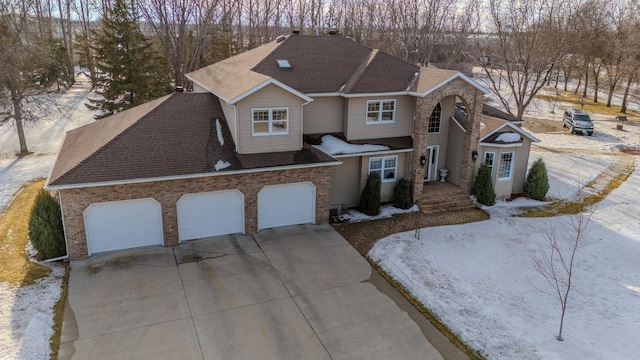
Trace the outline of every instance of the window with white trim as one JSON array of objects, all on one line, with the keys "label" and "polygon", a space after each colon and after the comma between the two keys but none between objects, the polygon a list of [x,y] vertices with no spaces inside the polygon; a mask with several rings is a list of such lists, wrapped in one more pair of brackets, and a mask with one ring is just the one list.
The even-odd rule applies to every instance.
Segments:
[{"label": "window with white trim", "polygon": [[367,103],[367,114],[366,123],[369,124],[387,123],[391,123],[395,121],[395,100],[368,100]]},{"label": "window with white trim", "polygon": [[434,108],[430,116],[429,120],[428,129],[428,133],[439,133],[440,131],[441,122],[442,110],[441,105],[439,102]]},{"label": "window with white trim", "polygon": [[263,108],[261,109],[252,109],[252,131],[253,135],[277,135],[288,134],[288,108]]},{"label": "window with white trim", "polygon": [[490,168],[491,172],[492,175],[495,161],[495,153],[493,152],[485,152],[484,161],[485,164]]},{"label": "window with white trim", "polygon": [[396,181],[397,166],[398,158],[397,156],[388,156],[386,157],[377,157],[369,159],[369,169],[368,173],[376,173],[380,174],[382,182],[392,182]]},{"label": "window with white trim", "polygon": [[498,180],[507,180],[511,178],[513,166],[514,158],[514,152],[501,153],[501,157],[499,167]]}]

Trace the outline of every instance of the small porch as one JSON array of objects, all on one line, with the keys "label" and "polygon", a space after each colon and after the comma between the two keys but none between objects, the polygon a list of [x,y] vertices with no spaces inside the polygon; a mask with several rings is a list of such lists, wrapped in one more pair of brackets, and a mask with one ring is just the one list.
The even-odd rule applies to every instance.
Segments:
[{"label": "small porch", "polygon": [[416,196],[416,201],[423,213],[432,214],[447,211],[452,211],[470,209],[475,208],[475,204],[471,200],[467,191],[451,183],[436,181],[424,182],[421,193]]}]

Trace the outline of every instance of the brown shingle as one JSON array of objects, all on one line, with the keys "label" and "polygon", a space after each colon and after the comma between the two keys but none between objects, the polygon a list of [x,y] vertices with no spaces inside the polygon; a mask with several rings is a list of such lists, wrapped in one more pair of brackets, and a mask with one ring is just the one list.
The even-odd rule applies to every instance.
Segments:
[{"label": "brown shingle", "polygon": [[[215,165],[221,160],[231,165],[218,172],[335,161],[334,159],[307,148],[297,151],[270,154],[238,155],[217,97],[207,93],[177,93],[131,109],[71,132],[67,135],[47,185],[69,185],[209,173],[216,173]],[[225,146],[220,145],[217,134],[216,119],[220,121]],[[108,141],[95,141],[103,138]]]},{"label": "brown shingle", "polygon": [[380,51],[377,51],[374,57],[352,83],[345,87],[344,92],[353,94],[358,93],[391,92],[400,92],[410,90],[411,81],[420,70],[419,67]]},{"label": "brown shingle", "polygon": [[[369,56],[371,49],[342,36],[311,36],[298,35],[290,36],[286,39],[251,70],[273,78],[303,93],[313,93],[338,92],[347,82],[357,69]],[[279,69],[275,60],[286,59],[291,65],[291,69]]]}]

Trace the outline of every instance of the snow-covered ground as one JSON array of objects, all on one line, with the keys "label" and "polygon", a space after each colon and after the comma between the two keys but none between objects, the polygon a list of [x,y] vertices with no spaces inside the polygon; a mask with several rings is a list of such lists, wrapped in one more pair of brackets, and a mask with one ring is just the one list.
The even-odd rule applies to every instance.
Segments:
[{"label": "snow-covered ground", "polygon": [[16,158],[15,154],[19,152],[19,143],[14,123],[0,126],[0,213],[2,213],[18,189],[25,183],[31,180],[47,176],[66,132],[94,121],[92,112],[84,105],[90,92],[90,83],[84,75],[77,75],[77,84],[65,92],[58,94],[50,94],[46,102],[56,102],[57,108],[50,112],[48,116],[35,122],[25,124],[25,135],[28,148],[34,154],[21,158]]},{"label": "snow-covered ground", "polygon": [[[78,83],[66,92],[49,96],[58,104],[58,109],[54,110],[45,118],[37,122],[25,125],[25,134],[28,147],[34,154],[18,159],[15,156],[19,149],[15,126],[5,125],[0,127],[0,213],[2,213],[20,187],[30,180],[46,177],[55,159],[55,155],[63,140],[65,132],[93,121],[93,114],[84,105],[89,94],[90,84],[86,78],[81,75],[77,77]],[[0,282],[0,359],[49,359],[49,340],[52,334],[53,317],[52,308],[60,296],[61,283],[65,268],[53,265],[51,274],[47,277],[39,280],[36,284],[19,288]]]},{"label": "snow-covered ground", "polygon": [[[636,205],[640,200],[638,171],[627,182],[601,203],[585,237],[586,241],[578,256],[575,290],[566,320],[564,343],[555,340],[559,309],[554,300],[533,287],[544,288],[543,281],[528,264],[528,253],[524,244],[540,240],[543,226],[562,228],[570,221],[566,216],[547,219],[524,219],[511,217],[514,208],[536,203],[520,199],[511,203],[501,203],[489,209],[492,219],[479,223],[423,229],[420,241],[414,238],[414,232],[393,235],[378,242],[369,254],[436,313],[467,342],[493,359],[532,358],[556,359],[609,358],[621,359],[636,358],[640,350],[640,329],[640,223]],[[18,144],[15,127],[0,126],[0,213],[4,210],[18,189],[27,181],[47,175],[66,131],[93,121],[92,114],[84,105],[89,92],[89,83],[80,76],[78,84],[65,93],[52,95],[59,104],[59,112],[53,112],[43,121],[27,125],[25,131],[29,148],[35,154],[15,160]],[[639,146],[640,129],[627,125],[624,132],[616,131],[613,124],[595,116],[597,133],[592,137],[574,136],[567,132],[533,134],[543,141],[534,146],[530,162],[541,156],[549,169],[551,187],[549,195],[556,198],[570,198],[614,161],[613,150],[621,146]],[[16,289],[0,282],[0,359],[48,359],[48,341],[51,334],[52,306],[59,297],[61,269],[55,268],[53,274],[34,285]],[[559,121],[561,103],[557,104],[555,114],[550,113],[551,104],[538,102],[526,116]]]},{"label": "snow-covered ground", "polygon": [[[636,170],[627,181],[599,204],[583,237],[584,243],[577,253],[573,292],[570,296],[562,342],[555,339],[559,325],[560,307],[557,299],[541,290],[549,290],[546,280],[532,268],[529,252],[543,239],[543,230],[553,228],[562,236],[570,235],[571,216],[536,219],[512,217],[518,207],[534,205],[539,203],[522,199],[489,207],[490,220],[469,224],[422,229],[418,240],[414,231],[392,235],[377,242],[369,255],[434,313],[467,343],[491,359],[638,359],[640,352],[640,232],[640,191],[640,171]],[[545,161],[550,177],[550,197],[569,198],[577,194],[580,188],[608,167],[615,159],[614,149],[623,146],[638,146],[640,142],[640,128],[626,125],[624,132],[616,130],[614,123],[596,124],[596,134],[592,137],[570,135],[568,131],[553,134],[533,133],[542,141],[533,147],[530,163],[540,156]],[[560,120],[548,111],[537,110],[539,118]],[[640,169],[640,161],[636,159],[636,166]]]},{"label": "snow-covered ground", "polygon": [[49,359],[50,350],[49,341],[53,333],[53,307],[60,297],[61,283],[65,271],[63,266],[53,264],[51,275],[39,280],[36,284],[19,288],[12,287],[5,283],[0,283],[0,359],[9,359],[40,360]]}]

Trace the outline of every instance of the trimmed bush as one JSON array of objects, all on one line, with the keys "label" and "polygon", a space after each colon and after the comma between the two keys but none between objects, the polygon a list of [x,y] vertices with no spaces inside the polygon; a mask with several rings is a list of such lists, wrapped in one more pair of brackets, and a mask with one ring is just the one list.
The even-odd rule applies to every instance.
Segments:
[{"label": "trimmed bush", "polygon": [[42,189],[37,194],[31,213],[29,221],[29,238],[35,249],[39,252],[39,256],[43,259],[49,259],[65,255],[66,251],[61,211],[59,204],[46,190]]},{"label": "trimmed bush", "polygon": [[540,200],[544,199],[549,189],[549,181],[546,166],[542,159],[543,158],[538,158],[531,167],[525,181],[523,189],[525,196],[531,199]]},{"label": "trimmed bush", "polygon": [[473,193],[479,203],[487,206],[491,206],[495,204],[496,196],[491,176],[491,169],[484,163],[482,163],[476,176],[474,180],[473,189]]},{"label": "trimmed bush", "polygon": [[366,183],[364,188],[361,194],[359,205],[361,211],[365,214],[370,216],[374,216],[379,214],[381,203],[381,199],[380,195],[381,189],[381,179],[379,173],[372,172],[368,175]]},{"label": "trimmed bush", "polygon": [[409,209],[413,205],[412,201],[411,192],[411,184],[409,180],[403,178],[399,180],[394,189],[394,203],[395,207],[402,209]]}]

